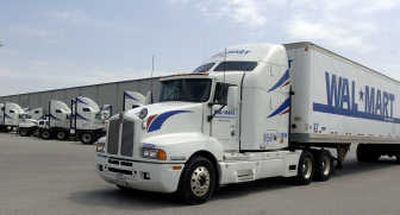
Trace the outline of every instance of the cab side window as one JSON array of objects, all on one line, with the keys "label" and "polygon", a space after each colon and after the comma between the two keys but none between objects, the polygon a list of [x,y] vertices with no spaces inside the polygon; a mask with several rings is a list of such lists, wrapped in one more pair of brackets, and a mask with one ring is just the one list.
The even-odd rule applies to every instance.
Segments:
[{"label": "cab side window", "polygon": [[90,108],[83,108],[83,110],[82,108],[83,112],[90,112]]},{"label": "cab side window", "polygon": [[229,86],[231,86],[230,84],[222,83],[217,83],[216,88],[214,99],[214,103],[216,104],[225,105],[227,104],[227,98],[228,90]]}]

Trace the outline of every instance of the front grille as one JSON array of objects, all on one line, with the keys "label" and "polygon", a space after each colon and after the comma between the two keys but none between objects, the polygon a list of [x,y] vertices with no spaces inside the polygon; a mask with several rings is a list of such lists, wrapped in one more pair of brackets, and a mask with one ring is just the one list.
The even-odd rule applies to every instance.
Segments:
[{"label": "front grille", "polygon": [[108,131],[107,152],[110,154],[117,154],[118,152],[119,137],[120,121],[119,119],[115,120],[111,120],[109,123]]},{"label": "front grille", "polygon": [[[111,120],[109,124],[108,131],[108,136],[107,151],[109,154],[113,154],[115,155],[119,154],[123,156],[127,156],[132,157],[133,153],[134,135],[134,123],[130,121],[126,121],[119,119],[115,119],[117,120]],[[122,129],[122,132],[120,132],[120,129]]]},{"label": "front grille", "polygon": [[133,123],[129,121],[124,121],[123,124],[122,129],[121,148],[121,155],[126,156],[132,156],[133,149],[133,145],[134,127],[134,123]]}]

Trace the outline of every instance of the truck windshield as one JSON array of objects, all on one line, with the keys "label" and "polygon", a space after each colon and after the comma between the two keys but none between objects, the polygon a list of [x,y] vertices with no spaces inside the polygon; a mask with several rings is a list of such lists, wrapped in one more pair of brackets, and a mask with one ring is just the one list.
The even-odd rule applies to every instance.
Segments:
[{"label": "truck windshield", "polygon": [[208,101],[210,95],[211,87],[211,79],[180,79],[178,80],[169,80],[161,82],[161,87],[160,102],[171,101],[178,101],[199,102],[204,102]]},{"label": "truck windshield", "polygon": [[217,64],[216,68],[213,70],[218,72],[233,71],[251,71],[255,69],[257,65],[257,62],[249,61],[224,61],[226,62],[221,62],[218,66]]}]

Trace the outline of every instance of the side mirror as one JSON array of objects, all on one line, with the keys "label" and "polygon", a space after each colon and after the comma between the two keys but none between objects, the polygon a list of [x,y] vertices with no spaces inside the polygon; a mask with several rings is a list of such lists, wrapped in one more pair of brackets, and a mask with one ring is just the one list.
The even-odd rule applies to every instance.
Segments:
[{"label": "side mirror", "polygon": [[231,86],[228,88],[227,101],[227,107],[229,111],[231,111],[235,112],[237,110],[238,104],[239,88],[236,86]]}]

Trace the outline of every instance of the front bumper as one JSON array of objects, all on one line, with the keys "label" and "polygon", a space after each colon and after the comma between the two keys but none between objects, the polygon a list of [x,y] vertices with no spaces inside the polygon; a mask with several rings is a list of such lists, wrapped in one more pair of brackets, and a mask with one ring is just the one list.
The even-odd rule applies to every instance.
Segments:
[{"label": "front bumper", "polygon": [[[97,158],[97,172],[103,179],[109,183],[141,190],[167,193],[171,193],[177,191],[178,186],[181,173],[184,167],[184,164],[176,164],[154,163],[139,161],[128,160],[123,158],[109,157],[98,153]],[[182,167],[178,170],[172,168],[178,166]]]}]

